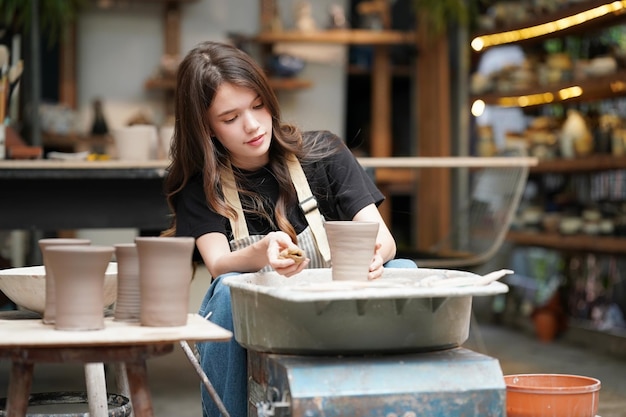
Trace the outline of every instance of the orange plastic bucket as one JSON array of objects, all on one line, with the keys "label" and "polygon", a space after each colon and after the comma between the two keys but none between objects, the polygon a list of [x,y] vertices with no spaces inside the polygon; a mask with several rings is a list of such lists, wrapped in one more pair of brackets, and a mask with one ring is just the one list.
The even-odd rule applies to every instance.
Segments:
[{"label": "orange plastic bucket", "polygon": [[506,387],[506,405],[507,417],[595,417],[598,409],[601,382],[594,378],[573,375],[553,374],[520,374],[504,376]]}]

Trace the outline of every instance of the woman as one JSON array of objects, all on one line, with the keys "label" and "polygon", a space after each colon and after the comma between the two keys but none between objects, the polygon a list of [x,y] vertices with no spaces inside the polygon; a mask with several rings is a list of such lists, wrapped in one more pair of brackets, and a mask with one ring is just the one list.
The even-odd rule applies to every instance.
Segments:
[{"label": "woman", "polygon": [[[327,220],[376,221],[380,226],[369,272],[369,279],[379,278],[385,266],[416,267],[411,261],[393,260],[397,246],[376,207],[385,199],[341,140],[329,132],[303,132],[281,120],[278,102],[262,70],[251,57],[234,47],[217,42],[204,42],[189,52],[180,65],[177,75],[175,132],[171,152],[173,158],[166,181],[167,200],[174,214],[173,227],[167,234],[195,237],[198,252],[214,280],[200,308],[200,314],[226,329],[233,330],[229,288],[221,282],[225,274],[252,272],[272,269],[288,278],[307,268],[321,268],[330,266],[323,240],[309,225],[320,214]],[[202,366],[232,416],[247,416],[247,388],[246,351],[234,340],[228,343],[198,343]],[[308,215],[300,208],[298,194],[303,190],[312,192],[320,211],[307,209]],[[219,411],[203,389],[203,412],[205,416],[219,416]],[[284,249],[304,250],[307,259],[301,262],[280,256]]]}]

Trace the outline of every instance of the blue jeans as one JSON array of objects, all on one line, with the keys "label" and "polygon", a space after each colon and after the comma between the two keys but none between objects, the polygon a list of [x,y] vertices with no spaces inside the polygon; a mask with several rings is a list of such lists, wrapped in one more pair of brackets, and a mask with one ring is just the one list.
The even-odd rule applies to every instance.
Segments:
[{"label": "blue jeans", "polygon": [[[247,417],[247,351],[239,345],[234,338],[227,342],[212,342],[198,343],[197,348],[200,355],[200,362],[203,369],[229,413],[233,417]],[[221,282],[226,276],[237,275],[237,273],[230,273],[219,276],[214,280],[206,294],[199,310],[199,314],[204,317],[211,311],[209,320],[227,330],[234,331],[231,308],[230,289]],[[201,384],[203,417],[221,417],[220,412],[203,385]],[[412,260],[404,259],[394,259],[385,264],[385,268],[418,268]]]}]

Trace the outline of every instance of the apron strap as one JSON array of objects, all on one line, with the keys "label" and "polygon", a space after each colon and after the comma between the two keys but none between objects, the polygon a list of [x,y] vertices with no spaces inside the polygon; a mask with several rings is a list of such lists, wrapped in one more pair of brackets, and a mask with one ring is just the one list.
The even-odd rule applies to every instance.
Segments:
[{"label": "apron strap", "polygon": [[318,207],[317,202],[311,191],[310,187],[300,163],[293,154],[287,160],[289,171],[298,196],[300,207],[304,213],[308,223],[312,231],[319,251],[326,262],[330,262],[330,251],[327,237],[323,223],[323,219]]},{"label": "apron strap", "polygon": [[[295,156],[291,155],[287,160],[288,167],[290,175],[298,196],[299,205],[302,210],[313,233],[317,247],[325,262],[330,262],[330,251],[321,213],[319,211],[318,205],[316,200],[312,193],[303,170],[299,162]],[[235,240],[246,238],[249,234],[242,207],[237,190],[232,167],[229,165],[222,176],[222,189],[226,202],[234,208],[237,214],[237,219],[229,219]]]}]

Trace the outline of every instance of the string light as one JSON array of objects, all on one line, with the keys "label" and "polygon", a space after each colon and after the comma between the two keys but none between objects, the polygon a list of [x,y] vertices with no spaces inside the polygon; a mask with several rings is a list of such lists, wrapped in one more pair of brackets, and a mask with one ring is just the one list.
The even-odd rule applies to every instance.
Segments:
[{"label": "string light", "polygon": [[471,107],[471,112],[473,116],[477,117],[481,116],[484,112],[486,105],[484,101],[479,99],[474,101]]},{"label": "string light", "polygon": [[583,89],[579,86],[574,86],[570,87],[559,90],[558,94],[560,98],[560,100],[565,100],[573,98],[582,96],[583,92]]},{"label": "string light", "polygon": [[[531,94],[526,95],[501,97],[498,99],[497,104],[504,107],[525,107],[549,104],[555,101],[555,94],[551,92],[545,92],[541,93]],[[573,86],[561,89],[556,93],[559,101],[575,98],[583,95],[584,91],[580,86]],[[479,100],[474,102],[472,109],[472,114],[474,114],[474,107]]]},{"label": "string light", "polygon": [[502,97],[498,99],[498,105],[505,107],[525,107],[546,104],[550,103],[554,101],[554,94],[549,92],[545,92],[547,93],[542,93],[526,95],[506,97]]},{"label": "string light", "polygon": [[613,93],[622,92],[622,91],[626,91],[626,82],[622,81],[615,81],[611,83],[610,84],[610,88]]},{"label": "string light", "polygon": [[621,13],[625,11],[626,7],[626,0],[621,0],[604,4],[582,12],[553,21],[521,29],[508,31],[480,36],[473,39],[470,46],[477,52],[489,47],[493,46],[521,41],[554,33],[571,27],[576,26],[612,13]]}]

